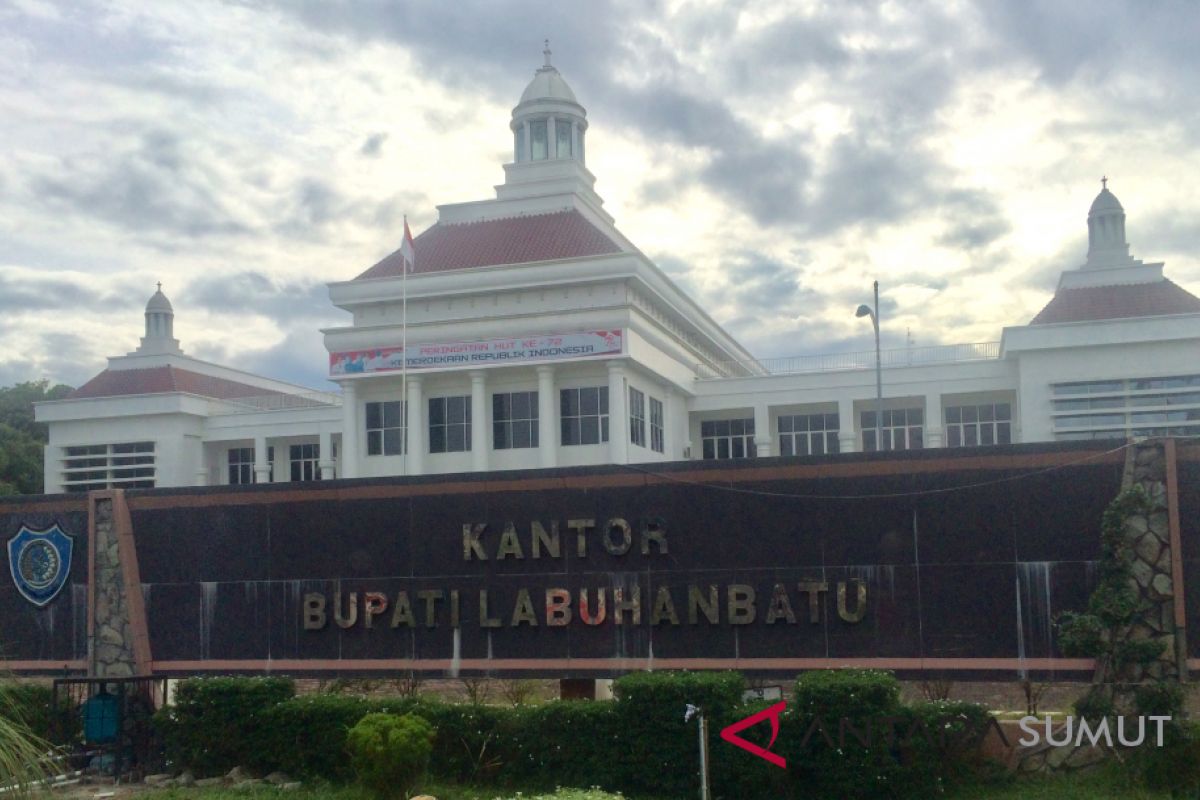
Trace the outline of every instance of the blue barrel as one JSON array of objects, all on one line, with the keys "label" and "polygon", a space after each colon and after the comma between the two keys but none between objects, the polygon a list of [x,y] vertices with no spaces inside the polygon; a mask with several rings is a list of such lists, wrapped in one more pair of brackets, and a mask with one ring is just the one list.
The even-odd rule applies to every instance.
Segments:
[{"label": "blue barrel", "polygon": [[118,701],[115,696],[107,692],[101,692],[86,701],[83,705],[83,719],[85,743],[100,743],[111,742],[117,738],[118,728]]}]

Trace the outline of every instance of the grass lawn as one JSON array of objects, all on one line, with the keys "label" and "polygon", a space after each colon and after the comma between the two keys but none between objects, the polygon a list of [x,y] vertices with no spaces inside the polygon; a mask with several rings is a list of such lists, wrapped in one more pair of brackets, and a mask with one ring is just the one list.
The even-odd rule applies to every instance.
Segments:
[{"label": "grass lawn", "polygon": [[[960,790],[946,796],[946,800],[1170,800],[1170,795],[1126,787],[1121,777],[1105,772],[1098,772],[1086,776],[1018,779],[1007,785]],[[272,786],[259,789],[235,791],[227,788],[162,790],[138,795],[139,800],[275,800],[369,800],[369,795],[354,787],[315,787],[284,793]],[[421,790],[442,800],[516,800],[516,792],[449,785],[429,784]],[[557,793],[541,794],[522,793],[519,800],[617,800],[618,796],[592,790],[564,789]],[[740,800],[770,800],[766,798],[745,798]],[[691,796],[678,800],[693,800]]]},{"label": "grass lawn", "polygon": [[[138,800],[318,800],[370,800],[370,795],[356,787],[307,787],[300,790],[283,792],[273,786],[246,790],[235,790],[230,788],[182,789],[171,789],[145,793],[138,795]],[[453,785],[429,784],[418,790],[442,800],[508,800],[515,797],[514,792]],[[618,796],[594,790],[562,789],[558,793],[542,794],[523,792],[519,800],[617,800]]]}]

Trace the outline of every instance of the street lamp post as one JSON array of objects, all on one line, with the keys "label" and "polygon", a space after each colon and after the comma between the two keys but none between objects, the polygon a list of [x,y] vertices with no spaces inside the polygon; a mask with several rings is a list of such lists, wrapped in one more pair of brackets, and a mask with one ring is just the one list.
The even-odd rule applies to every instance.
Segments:
[{"label": "street lamp post", "polygon": [[876,424],[876,451],[883,451],[881,434],[882,424],[882,383],[880,337],[879,312],[879,283],[876,279],[874,283],[874,310],[863,303],[856,311],[856,317],[860,318],[866,316],[870,317],[873,325],[875,338],[876,372],[876,378],[877,390],[875,416]]}]

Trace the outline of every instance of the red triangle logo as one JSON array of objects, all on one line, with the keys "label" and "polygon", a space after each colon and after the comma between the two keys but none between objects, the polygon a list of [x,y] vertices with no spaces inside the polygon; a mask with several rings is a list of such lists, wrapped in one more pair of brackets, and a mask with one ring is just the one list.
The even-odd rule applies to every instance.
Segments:
[{"label": "red triangle logo", "polygon": [[[786,700],[781,702],[737,722],[721,730],[720,735],[723,740],[767,761],[775,766],[786,769],[786,760],[782,757],[771,752],[769,748],[774,744],[779,732],[779,716],[786,708]],[[765,749],[737,735],[742,731],[757,724],[765,719],[770,719],[772,730],[771,740]]]}]

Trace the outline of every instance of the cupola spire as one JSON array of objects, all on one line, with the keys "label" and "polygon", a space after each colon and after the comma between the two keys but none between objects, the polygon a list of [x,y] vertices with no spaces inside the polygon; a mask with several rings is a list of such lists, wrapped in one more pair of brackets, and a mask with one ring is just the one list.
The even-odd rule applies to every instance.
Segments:
[{"label": "cupola spire", "polygon": [[1095,198],[1089,210],[1088,217],[1089,247],[1086,267],[1107,268],[1125,265],[1132,261],[1126,239],[1125,224],[1125,213],[1120,202],[1107,187],[1108,179],[1106,175],[1101,178],[1102,190]]},{"label": "cupola spire", "polygon": [[178,340],[173,337],[173,306],[162,291],[162,283],[158,282],[156,291],[148,301],[145,310],[145,334],[136,352],[141,355],[174,354],[182,354]]}]

